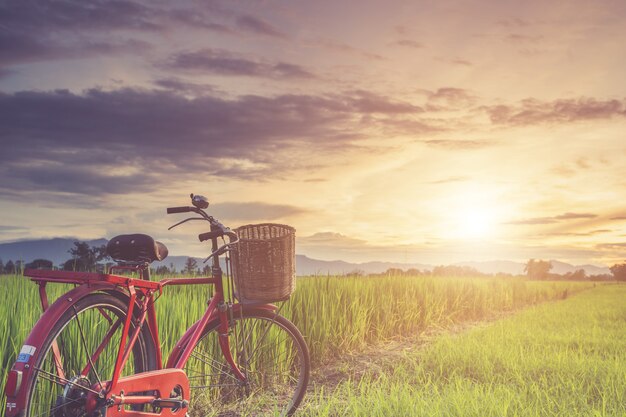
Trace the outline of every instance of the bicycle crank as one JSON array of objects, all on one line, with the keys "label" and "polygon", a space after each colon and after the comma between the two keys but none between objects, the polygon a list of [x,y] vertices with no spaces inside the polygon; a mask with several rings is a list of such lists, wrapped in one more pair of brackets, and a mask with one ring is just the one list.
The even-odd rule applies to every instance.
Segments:
[{"label": "bicycle crank", "polygon": [[[187,408],[189,403],[189,381],[185,372],[180,369],[162,369],[164,370],[151,371],[140,373],[119,379],[112,392],[108,393],[106,400],[106,417],[167,417],[174,416],[181,417],[179,410]],[[98,400],[94,397],[92,402],[87,404],[97,404]],[[102,383],[106,389],[111,382]]]}]

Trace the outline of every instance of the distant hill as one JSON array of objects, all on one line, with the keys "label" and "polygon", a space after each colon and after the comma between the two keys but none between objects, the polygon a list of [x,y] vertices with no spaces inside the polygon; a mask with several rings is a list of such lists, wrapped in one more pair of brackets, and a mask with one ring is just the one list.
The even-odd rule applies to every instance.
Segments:
[{"label": "distant hill", "polygon": [[[22,260],[26,262],[30,262],[35,259],[39,258],[51,260],[54,265],[60,265],[71,257],[69,250],[74,247],[74,242],[79,239],[65,238],[54,238],[52,239],[38,240],[20,241],[8,243],[0,243],[0,258],[5,263],[9,260],[17,261]],[[109,241],[105,239],[98,239],[86,241],[90,246],[99,246],[104,245]]]},{"label": "distant hill", "polygon": [[581,269],[585,270],[587,275],[592,275],[611,274],[611,273],[608,267],[601,267],[587,264],[583,265],[573,265],[555,260],[551,260],[552,266],[551,273],[563,274]]},{"label": "distant hill", "polygon": [[465,266],[476,269],[480,272],[488,274],[505,273],[516,275],[524,274],[524,270],[525,264],[517,262],[509,261],[495,260],[497,261],[473,262],[462,262],[453,264],[456,266]]},{"label": "distant hill", "polygon": [[[304,255],[296,255],[296,269],[298,275],[339,275],[359,271],[367,274],[384,272],[390,268],[428,270],[433,270],[433,265],[417,263],[372,262],[358,263],[352,263],[340,260],[328,261],[310,258]],[[42,240],[20,241],[8,243],[0,243],[0,259],[5,263],[9,260],[21,260],[29,262],[37,258],[50,259],[54,265],[59,265],[70,258],[69,251],[77,239],[67,238],[55,238]],[[466,266],[474,268],[480,272],[491,274],[502,272],[516,275],[524,273],[524,263],[498,260],[499,261],[473,262],[464,262],[453,264],[459,266]],[[582,269],[589,275],[610,274],[609,268],[591,265],[573,265],[555,260],[551,260],[553,267],[551,272],[561,274]],[[177,256],[171,255],[163,261],[153,263],[154,266],[174,264],[175,268],[179,271],[183,269],[187,256]],[[104,245],[108,242],[106,238],[87,241],[90,246]],[[195,258],[201,268],[204,258]]]},{"label": "distant hill", "polygon": [[[494,274],[500,272],[509,273],[515,275],[519,275],[524,274],[525,263],[509,261],[487,261],[485,262],[467,262],[457,263],[454,265],[471,267],[481,272],[489,274]],[[574,272],[580,269],[584,269],[587,275],[594,275],[609,274],[611,273],[608,267],[602,267],[588,264],[584,265],[573,265],[555,260],[551,260],[552,266],[550,272],[563,275],[564,274]]]},{"label": "distant hill", "polygon": [[337,275],[346,274],[351,272],[360,271],[367,274],[372,273],[380,273],[384,272],[390,268],[399,268],[405,270],[412,268],[422,270],[432,270],[433,266],[424,264],[420,264],[381,262],[351,263],[339,260],[331,261],[325,261],[310,258],[304,255],[296,255],[296,267],[298,275],[327,275],[325,274]]}]

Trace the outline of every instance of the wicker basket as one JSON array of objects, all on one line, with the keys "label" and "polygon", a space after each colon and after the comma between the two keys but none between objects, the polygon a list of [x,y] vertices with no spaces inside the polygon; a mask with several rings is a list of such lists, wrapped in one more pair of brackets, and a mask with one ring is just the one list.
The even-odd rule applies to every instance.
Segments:
[{"label": "wicker basket", "polygon": [[241,303],[263,303],[287,300],[295,289],[295,229],[289,226],[277,224],[265,223],[266,224],[247,225],[234,229],[240,239],[237,250],[232,253],[233,276],[235,285],[235,294]]}]

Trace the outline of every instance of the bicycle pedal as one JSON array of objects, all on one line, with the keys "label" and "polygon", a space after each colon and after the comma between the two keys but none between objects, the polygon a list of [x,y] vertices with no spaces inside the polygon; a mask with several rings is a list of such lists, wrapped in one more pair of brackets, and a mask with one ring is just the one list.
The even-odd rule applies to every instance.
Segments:
[{"label": "bicycle pedal", "polygon": [[187,408],[190,402],[186,400],[172,399],[154,399],[151,404],[156,407],[164,408],[181,409]]}]

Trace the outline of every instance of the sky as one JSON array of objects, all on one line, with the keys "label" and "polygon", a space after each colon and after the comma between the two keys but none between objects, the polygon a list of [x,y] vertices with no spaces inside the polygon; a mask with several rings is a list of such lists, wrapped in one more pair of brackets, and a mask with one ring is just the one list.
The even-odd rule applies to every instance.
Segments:
[{"label": "sky", "polygon": [[58,1],[0,0],[0,242],[56,237],[109,238],[122,233],[147,233],[168,245],[171,254],[204,256],[209,248],[197,241],[198,223],[166,231],[179,217],[165,215],[165,207],[189,205],[189,192],[204,195],[211,201],[209,212],[230,226],[270,221],[292,225],[297,229],[297,252],[314,258],[358,262],[374,260],[438,264],[464,261],[554,259],[580,264],[611,265],[626,258],[626,2],[620,0],[582,1],[251,1]]}]

